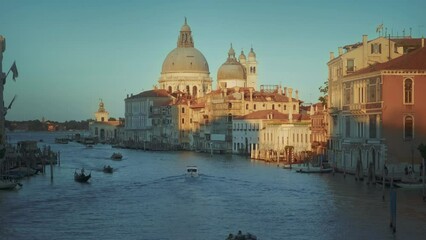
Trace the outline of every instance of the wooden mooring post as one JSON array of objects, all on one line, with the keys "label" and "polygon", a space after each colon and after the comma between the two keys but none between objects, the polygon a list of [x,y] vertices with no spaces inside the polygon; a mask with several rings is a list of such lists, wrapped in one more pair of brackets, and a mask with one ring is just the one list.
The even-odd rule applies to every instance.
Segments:
[{"label": "wooden mooring post", "polygon": [[51,181],[53,181],[53,163],[51,157],[50,159],[50,171]]}]

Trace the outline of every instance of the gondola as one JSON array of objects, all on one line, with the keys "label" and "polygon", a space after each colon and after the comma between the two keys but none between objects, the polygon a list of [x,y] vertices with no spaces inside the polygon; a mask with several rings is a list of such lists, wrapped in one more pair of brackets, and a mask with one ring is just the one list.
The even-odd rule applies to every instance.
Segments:
[{"label": "gondola", "polygon": [[87,175],[84,174],[84,170],[82,169],[81,173],[77,173],[76,170],[74,174],[74,179],[75,181],[84,183],[88,181],[91,177],[91,172]]},{"label": "gondola", "polygon": [[113,173],[113,168],[112,167],[108,165],[109,166],[104,166],[103,171],[103,172],[108,173]]}]

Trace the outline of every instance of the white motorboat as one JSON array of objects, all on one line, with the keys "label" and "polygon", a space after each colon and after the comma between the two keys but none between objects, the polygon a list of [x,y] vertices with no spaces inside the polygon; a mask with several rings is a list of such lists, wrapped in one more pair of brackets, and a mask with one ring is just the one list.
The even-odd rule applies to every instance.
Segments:
[{"label": "white motorboat", "polygon": [[195,166],[188,166],[187,169],[186,176],[189,177],[198,177],[198,168]]},{"label": "white motorboat", "polygon": [[397,187],[407,189],[422,189],[424,185],[423,184],[422,182],[394,182],[396,183],[392,183]]},{"label": "white motorboat", "polygon": [[10,178],[2,178],[4,179],[0,179],[0,190],[10,190],[16,188],[18,185],[21,186],[23,185],[21,184],[15,180]]},{"label": "white motorboat", "polygon": [[322,164],[319,166],[313,166],[310,164],[306,165],[308,166],[298,167],[294,167],[294,170],[295,168],[297,172],[302,173],[331,173],[333,170],[334,169],[327,164]]}]

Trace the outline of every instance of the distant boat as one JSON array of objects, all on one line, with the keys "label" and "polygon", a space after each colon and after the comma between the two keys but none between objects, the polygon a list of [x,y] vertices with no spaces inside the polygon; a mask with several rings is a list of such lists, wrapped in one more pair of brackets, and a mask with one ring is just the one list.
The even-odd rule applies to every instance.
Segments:
[{"label": "distant boat", "polygon": [[103,172],[108,173],[113,173],[113,168],[112,167],[108,165],[109,166],[104,166],[103,171]]},{"label": "distant boat", "polygon": [[294,167],[296,170],[296,172],[303,173],[331,173],[333,170],[333,168],[329,166],[329,164],[324,163],[319,166],[314,166],[308,163],[308,165],[307,166],[299,167]]},{"label": "distant boat", "polygon": [[114,152],[111,157],[112,160],[121,160],[123,156],[122,155],[122,154],[118,152]]},{"label": "distant boat", "polygon": [[198,168],[195,166],[188,166],[186,172],[186,176],[189,177],[198,177]]},{"label": "distant boat", "polygon": [[396,187],[408,189],[422,189],[423,187],[423,183],[421,182],[415,182],[417,183],[412,182],[408,183],[409,182],[395,182],[392,184],[396,186]]},{"label": "distant boat", "polygon": [[78,182],[82,182],[83,183],[88,181],[91,177],[91,173],[88,174],[90,175],[85,175],[84,170],[83,168],[81,171],[81,173],[77,173],[75,170],[74,176],[74,180]]},{"label": "distant boat", "polygon": [[21,184],[15,180],[11,178],[4,178],[0,180],[0,190],[10,190],[14,189],[18,186],[22,186],[22,184]]}]

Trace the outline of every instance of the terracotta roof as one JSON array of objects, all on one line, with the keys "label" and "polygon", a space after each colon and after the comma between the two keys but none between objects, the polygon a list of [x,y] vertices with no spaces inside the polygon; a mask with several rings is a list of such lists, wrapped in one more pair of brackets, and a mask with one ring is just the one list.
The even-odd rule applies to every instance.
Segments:
[{"label": "terracotta roof", "polygon": [[132,99],[146,97],[170,97],[170,94],[164,89],[153,89],[155,90],[150,90],[142,92],[138,94],[129,97],[126,99]]},{"label": "terracotta roof", "polygon": [[421,47],[421,38],[411,38],[393,39],[391,38],[390,40],[395,42],[397,46],[412,46]]},{"label": "terracotta roof", "polygon": [[[260,110],[243,116],[235,117],[233,117],[237,120],[260,119],[268,119],[268,115],[272,114],[272,119],[269,120],[288,120],[289,118],[289,114],[283,114],[276,110]],[[293,121],[310,120],[310,116],[306,114],[293,114],[292,117]]]},{"label": "terracotta roof", "polygon": [[254,112],[240,117],[234,117],[237,119],[267,119],[267,117],[269,114],[273,114],[273,119],[288,119],[288,115],[286,114],[281,113],[276,110],[262,110]]},{"label": "terracotta roof", "polygon": [[347,76],[351,76],[379,71],[384,70],[426,70],[426,48],[424,47],[419,49],[418,49],[406,54],[399,57],[383,63],[379,63],[355,72]]},{"label": "terracotta roof", "polygon": [[191,104],[190,108],[194,109],[195,108],[204,108],[205,107],[205,103],[203,102],[199,103],[195,103]]}]

